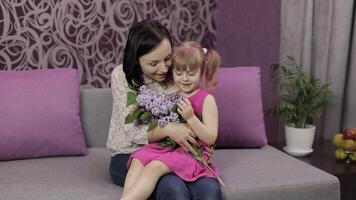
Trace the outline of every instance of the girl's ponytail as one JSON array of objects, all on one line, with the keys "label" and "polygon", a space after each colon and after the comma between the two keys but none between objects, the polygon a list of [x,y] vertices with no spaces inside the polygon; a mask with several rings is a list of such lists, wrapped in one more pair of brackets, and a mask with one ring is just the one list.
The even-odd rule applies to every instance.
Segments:
[{"label": "girl's ponytail", "polygon": [[214,79],[214,76],[217,70],[221,63],[221,58],[217,51],[216,51],[212,49],[205,50],[207,49],[203,49],[205,57],[204,68],[205,66],[205,73],[206,87],[212,86],[214,87],[217,85],[218,81]]}]

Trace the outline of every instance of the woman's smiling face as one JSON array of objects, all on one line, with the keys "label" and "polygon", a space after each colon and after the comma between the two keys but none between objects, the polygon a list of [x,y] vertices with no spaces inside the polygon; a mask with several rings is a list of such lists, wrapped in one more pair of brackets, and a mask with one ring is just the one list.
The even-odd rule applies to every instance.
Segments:
[{"label": "woman's smiling face", "polygon": [[172,48],[170,43],[168,39],[165,39],[160,42],[156,48],[155,48],[150,52],[144,55],[139,58],[139,63],[141,67],[142,72],[149,77],[159,82],[164,81],[169,70],[170,60],[172,52]]}]

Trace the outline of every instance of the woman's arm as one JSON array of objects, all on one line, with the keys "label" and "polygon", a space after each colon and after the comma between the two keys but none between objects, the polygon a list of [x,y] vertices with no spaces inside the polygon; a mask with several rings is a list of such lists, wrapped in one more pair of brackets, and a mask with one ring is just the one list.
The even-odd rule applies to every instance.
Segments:
[{"label": "woman's arm", "polygon": [[134,123],[124,124],[125,119],[128,114],[132,112],[132,107],[127,107],[127,94],[130,90],[123,71],[122,70],[122,66],[118,66],[113,70],[111,78],[111,85],[113,97],[113,108],[112,113],[109,133],[108,144],[111,143],[111,149],[118,145],[123,146],[127,145],[128,142],[140,145],[148,143],[147,135],[148,125],[135,126]]},{"label": "woman's arm", "polygon": [[179,103],[179,107],[178,111],[187,122],[190,126],[193,131],[197,136],[201,140],[210,145],[214,144],[216,140],[218,131],[218,109],[214,98],[212,95],[208,95],[205,99],[203,104],[202,117],[202,121],[199,120],[195,114],[190,102],[186,99]]},{"label": "woman's arm", "polygon": [[162,127],[157,126],[149,135],[148,140],[150,143],[155,142],[157,142],[167,137],[169,137],[187,151],[188,151],[188,148],[189,142],[196,145],[198,144],[194,138],[194,134],[191,129],[190,129],[186,126],[183,124],[174,123],[172,122],[173,123],[169,123],[164,127],[160,128]]},{"label": "woman's arm", "polygon": [[[149,133],[148,138],[148,142],[151,143],[157,142],[162,140],[166,138],[167,137],[168,137],[165,130],[165,127],[161,128],[160,126],[156,126],[156,128],[155,128]],[[167,126],[170,124],[165,125]]]}]

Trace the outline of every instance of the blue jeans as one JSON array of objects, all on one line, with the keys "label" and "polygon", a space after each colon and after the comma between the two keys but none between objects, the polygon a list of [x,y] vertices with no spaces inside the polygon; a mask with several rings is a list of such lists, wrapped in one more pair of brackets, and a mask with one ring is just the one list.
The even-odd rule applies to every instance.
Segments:
[{"label": "blue jeans", "polygon": [[172,173],[163,176],[159,181],[156,187],[155,195],[157,200],[167,200],[165,199],[175,200],[221,200],[222,196],[221,189],[218,183],[214,178],[204,177],[200,178],[193,182],[185,182],[179,177]]},{"label": "blue jeans", "polygon": [[[213,178],[203,177],[193,182],[185,182],[179,177],[172,173],[169,173],[160,178],[159,182],[158,182],[154,192],[154,195],[157,200],[164,200],[168,199],[173,200],[221,200],[222,196],[221,189],[217,181]],[[109,171],[112,181],[117,185],[123,187],[126,176],[128,170],[126,164],[131,154],[117,154],[111,158],[110,167]]]}]

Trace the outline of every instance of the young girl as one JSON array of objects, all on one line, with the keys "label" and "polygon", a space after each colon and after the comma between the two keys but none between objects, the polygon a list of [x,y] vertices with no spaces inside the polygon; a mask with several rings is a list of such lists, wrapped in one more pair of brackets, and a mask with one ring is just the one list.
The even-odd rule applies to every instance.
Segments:
[{"label": "young girl", "polygon": [[[220,62],[220,57],[216,51],[202,48],[200,44],[196,42],[186,42],[174,48],[172,58],[172,70],[174,83],[180,90],[185,97],[182,101],[178,103],[178,112],[186,121],[195,134],[200,148],[214,145],[217,136],[218,128],[218,109],[214,97],[204,89],[200,87],[204,80],[207,87],[217,85],[213,77]],[[167,147],[162,147],[155,143],[146,145],[132,154],[128,162],[129,172],[137,175],[126,179],[122,199],[147,199],[153,191],[156,184],[160,177],[170,172],[174,173],[185,181],[192,182],[201,177],[209,177],[214,178],[214,174],[204,167],[185,150],[190,148],[190,144],[186,141],[185,144],[180,144],[181,147],[174,149]],[[218,173],[216,168],[212,163],[210,166],[217,175]],[[205,155],[203,159],[208,159]],[[143,165],[144,167],[137,167]]]}]

